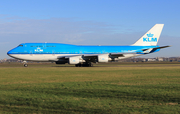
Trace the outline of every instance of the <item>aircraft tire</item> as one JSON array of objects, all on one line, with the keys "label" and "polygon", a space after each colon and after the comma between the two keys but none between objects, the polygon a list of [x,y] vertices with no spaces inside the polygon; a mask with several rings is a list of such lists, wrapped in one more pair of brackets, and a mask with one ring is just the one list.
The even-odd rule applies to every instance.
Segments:
[{"label": "aircraft tire", "polygon": [[74,66],[79,67],[80,67],[80,64],[77,64]]},{"label": "aircraft tire", "polygon": [[93,67],[93,64],[89,63],[85,63],[87,64],[75,64],[75,67]]},{"label": "aircraft tire", "polygon": [[76,67],[82,67],[84,65],[80,64],[75,64]]},{"label": "aircraft tire", "polygon": [[26,64],[24,64],[24,67],[28,67],[28,65]]},{"label": "aircraft tire", "polygon": [[91,64],[89,62],[88,67],[91,67]]}]

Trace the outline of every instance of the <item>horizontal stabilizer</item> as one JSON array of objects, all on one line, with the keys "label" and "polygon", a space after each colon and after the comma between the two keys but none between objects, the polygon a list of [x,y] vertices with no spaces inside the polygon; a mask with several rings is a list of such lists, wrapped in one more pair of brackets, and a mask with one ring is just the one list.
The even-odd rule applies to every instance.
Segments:
[{"label": "horizontal stabilizer", "polygon": [[172,46],[163,46],[154,48],[152,49],[160,49],[170,47]]},{"label": "horizontal stabilizer", "polygon": [[162,46],[160,47],[152,48],[142,49],[143,53],[150,53],[151,51],[164,48],[170,47],[172,46]]}]

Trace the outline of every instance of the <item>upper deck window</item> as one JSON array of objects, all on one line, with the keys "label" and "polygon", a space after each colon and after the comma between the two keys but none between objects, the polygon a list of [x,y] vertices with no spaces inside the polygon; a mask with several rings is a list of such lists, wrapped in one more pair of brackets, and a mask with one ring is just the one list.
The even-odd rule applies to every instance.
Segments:
[{"label": "upper deck window", "polygon": [[33,47],[44,47],[42,46],[37,46],[33,45],[35,46],[30,46]]},{"label": "upper deck window", "polygon": [[57,47],[55,46],[45,46],[48,47]]}]

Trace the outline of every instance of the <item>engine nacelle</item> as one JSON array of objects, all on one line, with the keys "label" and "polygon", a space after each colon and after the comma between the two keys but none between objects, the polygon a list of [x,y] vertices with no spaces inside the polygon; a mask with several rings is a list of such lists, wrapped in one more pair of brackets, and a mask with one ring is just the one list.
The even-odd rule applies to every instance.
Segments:
[{"label": "engine nacelle", "polygon": [[108,55],[99,55],[98,58],[98,62],[108,62],[108,57],[109,59]]},{"label": "engine nacelle", "polygon": [[69,64],[76,64],[80,63],[80,61],[79,57],[70,57],[69,60]]}]

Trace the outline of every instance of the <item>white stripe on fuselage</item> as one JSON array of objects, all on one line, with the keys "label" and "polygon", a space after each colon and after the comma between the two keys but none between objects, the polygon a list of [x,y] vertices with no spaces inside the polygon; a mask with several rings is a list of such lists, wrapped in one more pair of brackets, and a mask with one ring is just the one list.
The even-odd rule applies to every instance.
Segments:
[{"label": "white stripe on fuselage", "polygon": [[[40,61],[45,62],[54,61],[58,61],[58,58],[66,56],[78,56],[78,54],[14,54],[10,54],[8,55],[14,58],[22,60],[37,61],[42,62]],[[124,57],[120,57],[117,59],[123,59],[127,58],[134,57],[142,55],[143,54],[124,54]],[[79,55],[83,55],[81,54],[79,54]]]}]

